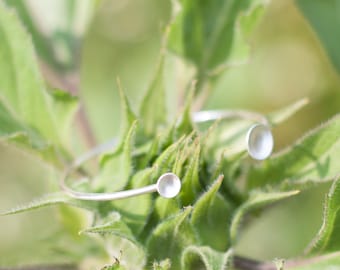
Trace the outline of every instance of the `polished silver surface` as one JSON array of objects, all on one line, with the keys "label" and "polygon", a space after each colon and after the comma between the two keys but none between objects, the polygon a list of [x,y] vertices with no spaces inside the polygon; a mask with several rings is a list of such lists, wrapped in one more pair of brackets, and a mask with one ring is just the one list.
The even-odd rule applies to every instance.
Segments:
[{"label": "polished silver surface", "polygon": [[195,123],[200,123],[221,119],[231,119],[235,118],[244,119],[261,123],[265,125],[269,125],[269,122],[267,118],[261,114],[255,112],[244,110],[208,110],[204,111],[199,111],[192,114],[192,118]]},{"label": "polished silver surface", "polygon": [[253,158],[257,160],[263,160],[269,157],[271,154],[273,150],[274,145],[274,141],[272,133],[269,127],[265,125],[261,124],[254,124],[248,131],[246,138],[247,148],[249,155]]},{"label": "polished silver surface", "polygon": [[181,182],[177,175],[173,173],[166,173],[162,175],[161,175],[158,180],[156,186],[157,184],[157,190],[160,195],[165,198],[172,198],[176,196],[177,196],[181,189]]},{"label": "polished silver surface", "polygon": [[212,110],[210,111],[200,111],[193,114],[192,118],[195,123],[201,123],[221,119],[227,119],[238,118],[257,122],[258,123],[250,127],[247,133],[246,138],[246,142],[247,150],[250,156],[254,159],[259,160],[263,160],[269,157],[273,150],[274,145],[274,141],[272,133],[270,127],[270,123],[266,117],[258,113],[249,111],[241,110]]},{"label": "polished silver surface", "polygon": [[165,198],[172,198],[178,195],[180,191],[181,187],[181,182],[177,175],[170,173],[166,173],[160,176],[156,184],[154,184],[139,188],[108,193],[92,193],[76,191],[67,186],[66,181],[68,174],[67,172],[62,178],[60,182],[60,186],[63,191],[68,195],[73,198],[82,200],[97,201],[109,201],[123,199],[150,193],[157,192],[159,193],[159,195]]},{"label": "polished silver surface", "polygon": [[131,197],[149,193],[156,192],[157,190],[157,186],[156,184],[148,186],[141,188],[121,191],[110,193],[91,193],[75,191],[67,186],[65,182],[64,177],[60,184],[61,187],[64,192],[68,195],[73,198],[82,200],[99,201],[106,201],[117,200]]}]

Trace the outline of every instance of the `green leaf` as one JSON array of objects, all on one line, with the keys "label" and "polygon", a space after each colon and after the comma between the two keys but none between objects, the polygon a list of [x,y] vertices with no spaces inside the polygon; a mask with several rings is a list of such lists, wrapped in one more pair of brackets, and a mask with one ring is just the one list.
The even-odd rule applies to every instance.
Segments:
[{"label": "green leaf", "polygon": [[156,166],[158,173],[169,170],[172,167],[170,163],[169,165],[169,160],[173,159],[180,148],[185,138],[185,136],[183,136],[164,150],[155,161],[153,165],[154,166]]},{"label": "green leaf", "polygon": [[230,238],[233,245],[236,241],[240,225],[244,216],[250,212],[256,209],[262,208],[280,200],[293,196],[299,193],[299,191],[281,192],[270,192],[272,193],[256,192],[256,191],[251,194],[247,201],[240,206],[235,212],[230,226]]},{"label": "green leaf", "polygon": [[192,82],[186,98],[186,102],[184,106],[183,112],[182,112],[179,120],[175,130],[176,137],[180,137],[184,135],[187,135],[194,131],[194,126],[192,121],[191,110],[195,89],[196,82]]},{"label": "green leaf", "polygon": [[202,190],[202,188],[199,179],[200,158],[201,152],[201,148],[199,140],[195,140],[191,158],[189,159],[189,163],[187,169],[186,168],[186,173],[182,181],[182,190],[180,194],[180,198],[181,200],[183,205],[188,205],[193,203],[195,199]]},{"label": "green leaf", "polygon": [[151,260],[163,260],[169,258],[171,262],[173,269],[180,269],[180,255],[182,251],[186,246],[194,244],[196,239],[192,228],[188,220],[188,217],[192,210],[192,207],[187,207],[180,213],[160,223],[152,233],[147,242],[147,247],[149,255]]},{"label": "green leaf", "polygon": [[322,253],[337,251],[340,249],[340,231],[339,233],[340,217],[339,213],[340,207],[340,178],[337,178],[333,183],[327,195],[325,204],[324,209],[323,218],[323,222],[319,231],[317,235],[308,248],[307,251],[310,253],[324,252]]},{"label": "green leaf", "polygon": [[218,252],[207,246],[188,246],[184,251],[182,255],[181,266],[182,264],[182,269],[191,270],[197,269],[201,269],[212,270],[226,270],[230,264],[231,255],[231,251],[223,252]]},{"label": "green leaf", "polygon": [[80,230],[80,234],[90,234],[94,233],[102,235],[113,235],[126,239],[130,241],[138,246],[139,245],[129,227],[121,220],[121,216],[117,213],[114,213],[107,218],[109,221],[105,223],[91,227],[85,229],[81,231]]},{"label": "green leaf", "polygon": [[111,265],[107,265],[100,269],[103,270],[126,270],[126,268],[119,264],[121,263],[118,262],[116,263],[115,263]]},{"label": "green leaf", "polygon": [[41,160],[50,164],[53,164],[57,168],[63,168],[65,164],[60,158],[60,154],[55,147],[49,144],[44,143],[44,141],[37,133],[36,135],[33,131],[29,136],[27,131],[18,131],[11,134],[7,134],[1,137],[0,140],[1,142],[10,143],[17,147],[19,151],[24,149],[25,153],[30,153]]},{"label": "green leaf", "polygon": [[[0,124],[0,134],[8,131],[13,131],[13,127],[18,132],[25,132],[31,141],[38,138],[37,133],[41,136],[41,140],[44,144],[51,142],[57,145],[61,145],[65,140],[65,129],[69,121],[65,122],[66,114],[70,115],[74,110],[74,105],[70,111],[70,99],[66,92],[61,100],[60,94],[50,94],[47,90],[37,64],[37,60],[30,37],[24,30],[15,14],[0,4],[0,104],[2,114],[1,118],[6,120],[7,126],[4,130]],[[11,124],[12,130],[7,130],[9,122],[13,122],[14,119],[15,123]],[[61,118],[58,113],[63,111],[63,115]],[[65,99],[67,100],[64,104]]]},{"label": "green leaf", "polygon": [[175,143],[176,140],[175,135],[176,132],[177,118],[176,121],[171,124],[170,125],[170,126],[160,133],[152,142],[149,149],[146,154],[142,159],[141,163],[141,167],[145,167],[148,165],[152,165],[153,161],[154,161],[159,157],[160,153],[163,153],[171,144]]},{"label": "green leaf", "polygon": [[10,215],[24,212],[33,210],[52,205],[56,205],[60,204],[65,203],[68,201],[68,197],[62,193],[57,193],[53,194],[49,194],[43,197],[35,200],[26,205],[18,206],[5,212],[1,213],[1,215]]},{"label": "green leaf", "polygon": [[90,18],[90,11],[93,10],[94,1],[88,1],[82,4],[82,23],[80,26],[78,17],[80,5],[75,1],[68,1],[67,3],[58,5],[53,8],[53,12],[48,6],[39,6],[38,11],[48,16],[51,11],[58,20],[53,20],[53,23],[47,21],[48,27],[42,29],[41,22],[37,20],[35,10],[38,8],[35,6],[31,6],[28,2],[19,0],[5,0],[7,5],[14,8],[28,32],[32,35],[32,39],[36,48],[38,48],[37,53],[44,63],[45,63],[57,72],[64,73],[68,71],[73,71],[78,68],[79,64],[77,52],[80,40],[79,34],[82,35],[79,31],[79,25],[82,29]]},{"label": "green leaf", "polygon": [[205,73],[223,64],[228,63],[229,59],[237,62],[244,59],[248,52],[247,40],[259,21],[260,16],[263,12],[259,12],[259,7],[264,5],[265,1],[255,1],[219,0],[203,1],[181,0],[181,12],[174,21],[170,35],[170,47],[176,52],[195,63],[200,73]]},{"label": "green leaf", "polygon": [[175,215],[180,209],[179,203],[178,203],[176,199],[169,199],[161,197],[158,197],[155,201],[155,208],[154,210],[156,215],[157,215],[156,219],[160,221],[161,221],[169,217],[170,216]]},{"label": "green leaf", "polygon": [[179,150],[176,155],[172,171],[174,173],[180,177],[182,177],[183,173],[182,171],[184,170],[186,166],[185,166],[198,144],[198,140],[196,138],[196,142],[192,143],[193,140],[195,136],[197,136],[196,132],[193,132],[187,136],[183,142]]},{"label": "green leaf", "polygon": [[249,43],[249,40],[252,34],[258,25],[264,14],[266,2],[270,1],[252,0],[250,4],[249,8],[243,12],[241,12],[236,19],[236,23],[233,35],[232,47],[230,48],[230,52],[227,59],[226,63],[219,66],[212,72],[214,73],[219,72],[229,66],[242,64],[247,62],[250,56],[251,52],[251,47]]},{"label": "green leaf", "polygon": [[66,233],[67,231],[71,237],[72,235],[75,241],[79,236],[79,232],[83,227],[86,223],[87,219],[87,216],[85,216],[84,212],[79,209],[70,206],[65,203],[66,204],[61,204],[58,209],[58,219],[59,221],[62,225],[65,232]]},{"label": "green leaf", "polygon": [[338,160],[340,149],[340,116],[338,115],[326,123],[310,132],[292,146],[280,152],[264,163],[256,165],[250,169],[248,176],[248,185],[250,189],[266,185],[281,185],[289,187],[287,188],[305,187],[307,183],[318,183],[331,180],[337,175],[340,169]]},{"label": "green leaf", "polygon": [[179,212],[181,208],[179,203],[177,199],[169,199],[158,196],[154,201],[151,208],[150,209],[150,214],[147,220],[145,221],[147,222],[143,230],[140,235],[140,238],[144,240],[145,239],[149,238],[151,233],[154,229],[157,224],[175,215]]},{"label": "green leaf", "polygon": [[[151,211],[152,207],[152,199],[151,194],[147,194],[140,196],[132,197],[126,200],[118,200],[113,202],[113,208],[121,214],[123,220],[129,227],[135,235],[139,235],[143,229],[147,221],[147,217],[148,217]],[[150,180],[156,168],[147,168],[136,173],[133,177],[131,181],[131,188],[138,188],[146,186],[150,184]]]},{"label": "green leaf", "polygon": [[283,122],[288,119],[294,115],[303,108],[307,105],[308,105],[309,101],[307,98],[303,98],[303,99],[297,101],[283,108],[273,112],[268,115],[268,118],[271,124],[275,126]]},{"label": "green leaf", "polygon": [[[62,137],[62,138],[66,138],[65,141],[69,136],[69,128],[72,124],[73,119],[79,105],[77,97],[73,96],[66,92],[61,90],[56,89],[50,92],[53,98],[52,101],[53,113],[55,114],[56,122],[59,123],[63,123],[63,125],[59,126],[59,131]],[[68,141],[65,142],[68,143]]]},{"label": "green leaf", "polygon": [[114,256],[117,261],[114,265],[116,266],[117,262],[122,268],[117,269],[142,269],[145,263],[145,255],[144,248],[140,244],[135,238],[129,227],[122,221],[119,213],[114,212],[103,220],[99,221],[99,225],[94,226],[86,229],[80,232],[82,235],[83,233],[90,234],[97,234],[101,235],[104,240],[105,245],[107,252],[110,257]]},{"label": "green leaf", "polygon": [[223,175],[221,175],[213,184],[206,193],[201,196],[195,204],[191,218],[191,222],[195,230],[200,241],[200,245],[206,245],[216,250],[222,251],[226,250],[229,242],[228,235],[228,230],[230,222],[231,212],[231,208],[227,201],[217,192],[220,187],[223,179]]},{"label": "green leaf", "polygon": [[123,127],[122,128],[122,135],[121,141],[125,140],[125,138],[127,131],[137,119],[137,118],[130,105],[129,101],[122,88],[120,80],[117,77],[117,82],[120,98],[120,102],[121,106]]},{"label": "green leaf", "polygon": [[62,204],[66,204],[86,209],[90,210],[94,210],[96,208],[94,203],[77,200],[75,200],[67,196],[66,194],[58,192],[58,193],[49,194],[42,197],[38,199],[36,199],[29,203],[24,205],[18,206],[14,208],[4,212],[0,213],[0,215],[9,215],[16,214],[28,211],[39,209],[48,206],[58,205]]},{"label": "green leaf", "polygon": [[[4,140],[7,142],[12,143],[28,152],[38,156],[39,158],[60,168],[64,166],[63,162],[60,158],[60,154],[65,154],[67,158],[67,153],[61,148],[52,145],[35,130],[22,123],[17,119],[15,119],[14,113],[11,112],[9,108],[3,107],[0,101],[0,121],[1,125],[0,130],[0,140]],[[65,141],[69,134],[69,129],[75,112],[78,107],[78,102],[76,98],[71,96],[67,93],[59,90],[56,90],[50,93],[53,95],[53,101],[57,123],[63,123],[65,124],[60,126],[60,133],[63,138],[65,138],[64,144],[68,145],[69,141]]]},{"label": "green leaf", "polygon": [[163,71],[164,73],[164,55],[162,55],[159,63],[154,77],[147,91],[141,104],[140,117],[141,117],[143,126],[146,134],[151,135],[156,133],[158,127],[166,123],[167,118],[165,90],[164,79]]},{"label": "green leaf", "polygon": [[152,161],[158,156],[161,142],[160,140],[160,136],[158,136],[154,138],[152,142],[144,156],[140,159],[140,162],[138,162],[138,169],[141,169],[146,167],[152,165]]},{"label": "green leaf", "polygon": [[162,261],[158,263],[158,262],[153,263],[153,270],[170,270],[171,268],[171,261],[168,259],[166,259]]},{"label": "green leaf", "polygon": [[116,149],[113,153],[109,153],[102,156],[100,164],[101,169],[96,184],[97,188],[103,189],[106,191],[116,191],[124,189],[128,183],[131,174],[133,169],[132,158],[132,152],[133,146],[135,139],[135,135],[137,127],[137,121],[133,122],[124,139],[120,145]]},{"label": "green leaf", "polygon": [[307,0],[296,0],[297,5],[300,10],[310,24],[316,35],[325,49],[331,61],[339,73],[340,71],[340,52],[338,48],[338,42],[340,38],[340,31],[339,29],[340,25],[339,18],[340,14],[339,3],[337,0],[315,0],[311,1]]}]

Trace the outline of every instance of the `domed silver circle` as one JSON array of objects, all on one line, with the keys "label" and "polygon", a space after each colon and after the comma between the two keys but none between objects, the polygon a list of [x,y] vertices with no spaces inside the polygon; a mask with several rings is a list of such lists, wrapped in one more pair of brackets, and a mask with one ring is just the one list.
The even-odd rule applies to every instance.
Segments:
[{"label": "domed silver circle", "polygon": [[177,175],[176,175],[172,173],[166,173],[162,175],[161,175],[158,180],[156,186],[157,184],[157,190],[159,194],[163,197],[168,198],[172,198],[176,196],[180,192],[181,186],[181,182]]},{"label": "domed silver circle", "polygon": [[246,140],[248,153],[253,158],[257,160],[263,160],[269,157],[272,152],[274,144],[274,141],[272,133],[269,127],[265,125],[261,124],[256,124],[250,128],[247,134]]}]

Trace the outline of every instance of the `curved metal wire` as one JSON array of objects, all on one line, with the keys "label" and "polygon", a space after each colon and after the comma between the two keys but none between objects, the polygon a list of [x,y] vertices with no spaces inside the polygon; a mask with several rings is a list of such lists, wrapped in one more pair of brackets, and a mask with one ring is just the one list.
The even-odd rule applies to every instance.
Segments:
[{"label": "curved metal wire", "polygon": [[[71,167],[66,170],[59,183],[61,189],[70,197],[81,200],[100,201],[106,201],[122,199],[158,191],[158,185],[154,184],[139,188],[108,193],[92,193],[76,191],[69,187],[66,183],[67,179],[71,173],[81,166],[85,162],[105,152],[109,148],[114,148],[118,142],[118,138],[113,138],[109,141],[101,144],[80,156],[75,160]],[[264,116],[255,112],[243,110],[208,110],[206,111],[200,111],[192,114],[192,118],[195,123],[201,123],[221,119],[237,118],[250,120],[258,122],[269,127],[269,120]]]}]

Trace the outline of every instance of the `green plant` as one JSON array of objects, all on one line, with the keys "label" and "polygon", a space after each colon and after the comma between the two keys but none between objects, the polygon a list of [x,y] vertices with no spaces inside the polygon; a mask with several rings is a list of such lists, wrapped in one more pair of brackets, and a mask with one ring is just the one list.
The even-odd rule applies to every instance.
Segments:
[{"label": "green plant", "polygon": [[[163,28],[162,41],[154,74],[140,106],[138,116],[121,88],[120,93],[123,124],[118,146],[108,150],[98,159],[99,169],[95,169],[92,163],[83,165],[74,175],[75,180],[81,175],[87,177],[85,182],[73,182],[73,188],[93,192],[107,192],[143,186],[152,183],[164,172],[172,171],[182,179],[182,190],[178,198],[169,200],[152,195],[146,195],[113,202],[86,202],[72,199],[62,192],[57,191],[27,205],[10,210],[4,214],[13,214],[46,206],[58,205],[65,229],[62,233],[69,236],[63,247],[70,263],[80,263],[90,257],[96,259],[96,267],[107,269],[323,269],[327,266],[339,266],[338,206],[339,202],[338,157],[340,122],[338,116],[310,132],[294,144],[263,162],[254,162],[245,155],[242,141],[250,123],[246,121],[218,121],[209,127],[194,124],[190,116],[194,106],[199,106],[201,100],[211,93],[223,72],[232,66],[244,63],[249,59],[249,38],[262,18],[268,4],[266,0],[238,1],[204,1],[185,0],[172,2],[172,11]],[[65,91],[49,90],[41,76],[30,37],[22,26],[16,14],[1,2],[0,13],[0,135],[3,140],[33,154],[52,166],[59,178],[75,159],[75,150],[69,128],[78,106],[78,100]],[[310,246],[299,260],[280,261],[275,264],[256,261],[236,255],[233,249],[242,230],[242,224],[245,217],[264,209],[272,203],[292,197],[314,185],[320,185],[325,182],[332,182],[325,204],[323,225]],[[183,91],[185,104],[173,121],[168,121],[164,74],[165,60],[169,53],[174,53],[193,66],[194,72]],[[320,29],[324,26],[314,9],[326,4],[320,0],[312,3],[303,0],[297,2],[320,36],[335,66],[339,65],[338,52],[334,47],[335,42]],[[45,39],[31,30],[40,58],[58,71],[78,68],[67,62],[52,58]],[[301,109],[307,103],[302,100],[266,116],[274,128]],[[75,210],[73,206],[86,209],[90,214],[91,221],[84,227],[84,214]],[[16,9],[24,13],[22,2],[18,1]],[[65,35],[67,44],[72,44],[70,35]],[[53,240],[58,245],[58,235]],[[69,53],[75,49],[68,46]]]}]

